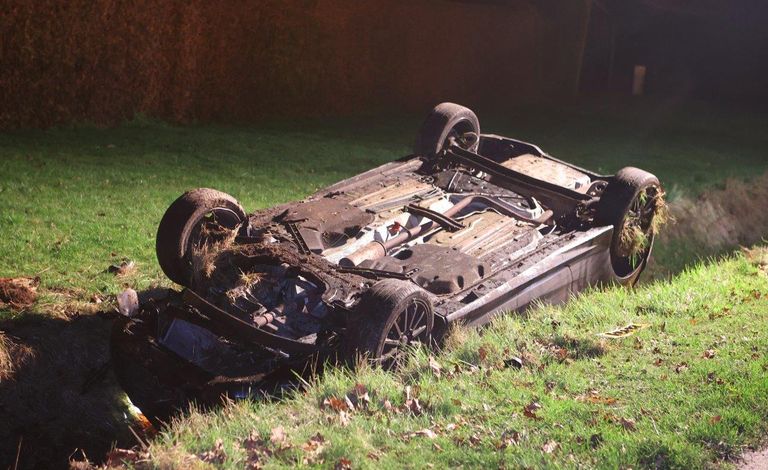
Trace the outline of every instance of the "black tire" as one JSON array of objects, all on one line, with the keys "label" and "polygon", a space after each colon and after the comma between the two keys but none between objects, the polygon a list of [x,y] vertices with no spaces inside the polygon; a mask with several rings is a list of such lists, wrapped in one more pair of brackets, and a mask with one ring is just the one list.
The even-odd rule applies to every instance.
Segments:
[{"label": "black tire", "polygon": [[465,135],[474,137],[473,141],[463,141],[466,149],[477,153],[479,146],[480,125],[477,117],[473,111],[465,107],[452,103],[445,102],[440,104],[433,109],[422,124],[414,148],[414,154],[430,157],[436,155],[447,146],[450,138],[460,138]]},{"label": "black tire", "polygon": [[205,188],[199,188],[185,193],[173,202],[166,211],[159,225],[156,240],[156,252],[159,263],[166,276],[178,284],[188,287],[193,275],[189,255],[193,246],[204,241],[201,231],[204,224],[212,223],[227,229],[234,229],[246,220],[245,212],[238,202],[232,196],[216,190]]},{"label": "black tire", "polygon": [[[633,285],[638,279],[647,262],[651,252],[655,235],[650,222],[655,215],[655,198],[662,196],[661,186],[657,177],[650,173],[640,169],[631,167],[626,167],[618,171],[607,187],[601,198],[596,221],[599,225],[612,225],[614,229],[610,250],[611,265],[618,282],[625,285]],[[644,214],[643,221],[637,222],[638,226],[642,231],[645,239],[642,249],[639,253],[630,254],[622,241],[622,231],[630,216],[634,218],[636,213]],[[634,211],[641,202],[644,207]]]},{"label": "black tire", "polygon": [[377,282],[364,294],[348,327],[346,340],[349,359],[354,360],[363,356],[372,363],[389,370],[397,367],[404,351],[410,346],[421,344],[429,346],[434,325],[434,316],[432,306],[428,296],[423,290],[411,282],[393,279],[385,279]]}]

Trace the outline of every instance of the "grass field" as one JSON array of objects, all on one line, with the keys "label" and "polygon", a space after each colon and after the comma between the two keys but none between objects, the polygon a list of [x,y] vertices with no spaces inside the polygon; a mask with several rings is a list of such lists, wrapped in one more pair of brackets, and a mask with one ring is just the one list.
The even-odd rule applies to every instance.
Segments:
[{"label": "grass field", "polygon": [[[634,292],[616,289],[585,295],[563,307],[540,307],[524,317],[508,316],[498,319],[486,331],[456,331],[443,352],[431,358],[422,350],[397,374],[365,369],[352,374],[338,370],[326,374],[305,391],[281,402],[236,402],[212,414],[193,413],[189,418],[174,423],[150,448],[152,463],[209,461],[227,468],[242,468],[248,463],[270,467],[324,465],[329,467],[349,462],[352,468],[666,468],[706,468],[738,456],[746,444],[755,444],[768,430],[768,333],[763,326],[768,319],[768,251],[754,251],[752,262],[742,255],[714,265],[697,267],[678,276],[673,282],[648,285]],[[597,335],[632,322],[649,326],[625,339],[601,339]],[[523,368],[510,366],[512,357],[522,358]]]},{"label": "grass field", "polygon": [[[740,256],[632,292],[613,290],[588,294],[563,308],[538,308],[528,318],[508,317],[481,334],[457,333],[456,345],[435,358],[443,366],[438,378],[422,353],[403,373],[393,376],[369,370],[352,377],[338,370],[324,376],[304,394],[281,403],[241,403],[212,414],[194,413],[159,437],[153,452],[154,464],[170,458],[178,465],[194,453],[216,456],[216,439],[223,439],[223,465],[238,469],[249,457],[247,446],[275,465],[321,461],[331,466],[348,457],[355,466],[444,464],[590,466],[691,466],[735,455],[743,443],[754,443],[765,430],[767,336],[759,324],[766,321],[768,287],[759,269]],[[42,299],[29,313],[0,310],[1,329],[36,351],[34,367],[18,367],[19,386],[12,380],[0,381],[0,407],[11,407],[24,423],[18,428],[50,440],[67,457],[80,439],[106,440],[116,436],[124,401],[108,377],[86,394],[80,372],[96,376],[104,367],[113,295],[128,286],[141,290],[156,285],[170,286],[155,261],[154,239],[157,223],[170,202],[187,189],[206,185],[234,194],[249,211],[302,197],[323,186],[408,153],[421,117],[399,116],[263,124],[251,127],[173,126],[141,119],[114,129],[74,128],[0,134],[0,276],[40,275]],[[768,120],[763,114],[698,104],[682,106],[628,102],[621,106],[597,103],[561,109],[521,109],[504,116],[480,114],[483,130],[533,141],[555,156],[607,173],[630,164],[658,173],[673,200],[719,186],[728,177],[746,179],[768,171]],[[372,398],[368,409],[351,412],[347,427],[339,423],[340,409],[320,409],[323,398],[342,397],[359,381]],[[647,322],[651,327],[626,340],[602,341],[594,335],[630,321]],[[401,408],[406,385],[423,405],[419,413],[388,411],[383,400]],[[679,246],[669,264],[677,270],[691,265],[701,253]],[[116,278],[106,268],[125,259],[136,261],[136,271]],[[327,441],[304,446],[323,448],[308,457],[301,447],[318,430]],[[500,367],[511,355],[522,355],[527,365],[521,370]],[[268,439],[278,424],[282,424],[289,438]],[[531,419],[522,409],[534,401],[542,406]],[[25,408],[1,398],[24,394]],[[35,453],[28,433],[24,452]],[[710,360],[700,357],[709,349],[717,351]],[[94,294],[106,299],[102,305],[91,302]],[[36,434],[43,423],[52,428]]]}]

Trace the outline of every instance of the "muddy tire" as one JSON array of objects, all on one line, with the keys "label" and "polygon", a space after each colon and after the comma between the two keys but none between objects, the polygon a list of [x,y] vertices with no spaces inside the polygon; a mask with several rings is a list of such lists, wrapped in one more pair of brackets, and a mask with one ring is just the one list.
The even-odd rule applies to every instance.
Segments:
[{"label": "muddy tire", "polygon": [[156,240],[156,253],[160,266],[168,278],[180,285],[189,286],[192,276],[192,269],[190,255],[192,247],[206,241],[203,228],[211,224],[228,229],[234,229],[246,220],[245,212],[238,202],[230,195],[213,189],[199,188],[185,193],[173,202],[166,211],[159,225]]},{"label": "muddy tire", "polygon": [[[650,226],[650,221],[655,215],[654,199],[662,194],[660,183],[657,177],[646,171],[631,167],[625,167],[617,172],[601,197],[596,222],[601,225],[612,225],[614,229],[610,251],[611,266],[618,282],[625,285],[634,285],[646,264],[651,252],[655,234]],[[644,238],[642,248],[636,254],[627,248],[627,243],[622,234],[626,226],[633,220]],[[637,222],[639,216],[644,219]]]},{"label": "muddy tire", "polygon": [[418,134],[414,149],[414,154],[432,157],[448,146],[451,138],[456,139],[457,143],[470,151],[477,152],[479,147],[480,124],[474,112],[467,108],[453,103],[446,102],[440,104],[434,108],[424,121]]},{"label": "muddy tire", "polygon": [[434,325],[434,316],[431,303],[426,293],[420,288],[411,282],[393,279],[384,279],[376,283],[364,294],[348,327],[347,342],[348,358],[353,361],[363,356],[374,364],[389,370],[398,366],[403,353],[411,346],[421,344],[429,346]]}]

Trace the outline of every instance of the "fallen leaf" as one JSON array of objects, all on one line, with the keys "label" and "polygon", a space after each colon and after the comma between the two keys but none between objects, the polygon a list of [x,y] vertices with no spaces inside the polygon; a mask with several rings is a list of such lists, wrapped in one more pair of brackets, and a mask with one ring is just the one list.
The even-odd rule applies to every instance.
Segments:
[{"label": "fallen leaf", "polygon": [[533,401],[527,405],[523,408],[523,412],[526,417],[536,420],[543,419],[536,415],[536,411],[543,407],[537,402]]},{"label": "fallen leaf", "polygon": [[352,461],[347,458],[343,457],[335,464],[334,469],[337,470],[351,470],[352,466]]},{"label": "fallen leaf", "polygon": [[428,362],[430,370],[436,375],[434,376],[440,377],[442,368],[440,364],[438,363],[434,357],[430,355],[428,359]]},{"label": "fallen leaf", "polygon": [[608,404],[608,405],[616,403],[617,399],[610,397],[604,397],[599,394],[598,390],[590,390],[588,394],[576,396],[576,401],[582,401],[597,404]]},{"label": "fallen leaf", "polygon": [[275,445],[280,446],[285,442],[287,438],[285,430],[282,426],[278,426],[271,430],[270,438],[270,442]]},{"label": "fallen leaf", "polygon": [[521,358],[517,357],[510,357],[512,358],[505,359],[504,362],[504,366],[508,368],[511,367],[519,369],[523,367],[523,361]]},{"label": "fallen leaf", "polygon": [[353,402],[353,406],[360,408],[360,407],[367,408],[370,403],[370,397],[366,387],[362,384],[358,383],[353,387],[351,394],[351,401]]},{"label": "fallen leaf", "polygon": [[681,373],[687,370],[688,369],[688,365],[687,362],[682,362],[678,364],[677,364],[674,369],[676,373]]},{"label": "fallen leaf", "polygon": [[136,466],[137,462],[148,460],[149,458],[149,453],[147,452],[128,449],[114,448],[106,454],[106,460],[104,464],[107,468],[114,467],[123,467],[129,464]]},{"label": "fallen leaf", "polygon": [[722,418],[720,415],[715,415],[710,418],[709,423],[712,425],[716,424],[720,422]]},{"label": "fallen leaf", "polygon": [[553,351],[557,359],[562,362],[563,361],[567,359],[569,351],[565,348],[558,347]]},{"label": "fallen leaf", "polygon": [[406,410],[410,411],[413,414],[417,416],[422,415],[423,409],[417,397],[412,399],[408,400],[404,403]]},{"label": "fallen leaf", "polygon": [[311,437],[310,437],[308,441],[301,445],[301,449],[307,454],[303,457],[302,462],[305,465],[310,465],[316,463],[317,456],[322,452],[325,442],[325,438],[319,433],[318,433]]},{"label": "fallen leaf", "polygon": [[657,358],[654,362],[653,364],[658,367],[662,365],[663,361],[661,358]]},{"label": "fallen leaf", "polygon": [[598,334],[598,336],[609,338],[621,338],[626,337],[632,335],[637,332],[650,326],[649,324],[637,324],[631,323],[623,327],[607,332]]},{"label": "fallen leaf", "polygon": [[411,434],[414,436],[422,436],[426,437],[430,439],[433,439],[437,437],[437,434],[433,431],[430,429],[426,428]]},{"label": "fallen leaf", "polygon": [[556,442],[552,440],[551,440],[547,442],[542,446],[542,451],[547,454],[551,454],[552,453],[559,448],[559,444]]},{"label": "fallen leaf", "polygon": [[130,260],[123,260],[119,265],[117,264],[110,265],[107,269],[107,272],[114,274],[117,276],[125,276],[134,272],[136,268],[134,261]]},{"label": "fallen leaf", "polygon": [[486,348],[482,346],[478,349],[478,354],[479,358],[481,361],[485,361],[487,358],[487,356],[488,354]]},{"label": "fallen leaf", "polygon": [[336,397],[328,397],[323,400],[321,407],[323,409],[329,408],[335,411],[348,411],[349,409],[347,402]]},{"label": "fallen leaf", "polygon": [[225,452],[223,447],[223,443],[222,439],[217,439],[214,445],[214,448],[198,455],[198,456],[202,461],[213,464],[222,464],[226,460],[227,456]]},{"label": "fallen leaf", "polygon": [[590,437],[590,446],[593,450],[594,449],[600,446],[604,440],[601,434],[592,434]]},{"label": "fallen leaf", "polygon": [[625,430],[632,432],[636,430],[636,422],[630,418],[626,418],[622,417],[619,422]]},{"label": "fallen leaf", "polygon": [[701,356],[707,359],[711,359],[714,358],[716,354],[716,350],[712,349],[707,349]]},{"label": "fallen leaf", "polygon": [[308,452],[315,452],[322,448],[325,442],[325,438],[319,433],[317,433],[301,446],[303,451]]},{"label": "fallen leaf", "polygon": [[500,441],[496,448],[502,449],[514,445],[518,445],[520,441],[521,437],[520,431],[512,430],[507,430],[502,433]]},{"label": "fallen leaf", "polygon": [[352,411],[356,408],[355,407],[348,395],[345,395],[344,398],[344,402],[347,408],[348,409]]},{"label": "fallen leaf", "polygon": [[339,417],[339,421],[341,426],[344,427],[348,426],[350,422],[350,416],[349,412],[345,411],[340,411],[338,417]]}]

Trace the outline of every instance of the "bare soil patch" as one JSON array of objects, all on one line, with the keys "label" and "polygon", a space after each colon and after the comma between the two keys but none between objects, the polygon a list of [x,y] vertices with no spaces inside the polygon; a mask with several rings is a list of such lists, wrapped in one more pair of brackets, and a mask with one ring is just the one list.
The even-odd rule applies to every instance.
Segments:
[{"label": "bare soil patch", "polygon": [[765,449],[748,452],[743,455],[741,463],[737,466],[739,470],[764,470],[768,468],[768,448],[763,448]]},{"label": "bare soil patch", "polygon": [[16,278],[0,278],[0,307],[6,305],[17,310],[22,310],[28,308],[33,305],[37,297],[37,289],[40,283],[40,277],[20,277]]}]

